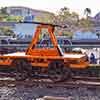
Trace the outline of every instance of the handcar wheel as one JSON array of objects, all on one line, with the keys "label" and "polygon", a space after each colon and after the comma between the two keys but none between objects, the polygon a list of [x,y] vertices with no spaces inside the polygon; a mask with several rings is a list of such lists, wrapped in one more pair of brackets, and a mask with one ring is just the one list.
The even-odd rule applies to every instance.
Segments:
[{"label": "handcar wheel", "polygon": [[15,79],[18,81],[22,81],[26,79],[27,78],[27,74],[25,72],[21,73],[18,73],[17,71]]},{"label": "handcar wheel", "polygon": [[18,79],[19,81],[24,80],[30,76],[31,76],[31,72],[32,70],[28,64],[27,60],[25,59],[15,59],[13,62],[13,66],[15,66],[16,70],[16,76],[15,76],[17,81]]},{"label": "handcar wheel", "polygon": [[21,62],[22,62],[21,65],[24,72],[25,73],[26,73],[28,77],[32,77],[33,75],[32,66],[30,62],[26,59],[22,59]]},{"label": "handcar wheel", "polygon": [[69,74],[68,68],[67,70],[65,70],[63,61],[54,61],[50,63],[48,67],[48,74],[50,78],[53,82],[58,82],[63,81],[68,78]]}]

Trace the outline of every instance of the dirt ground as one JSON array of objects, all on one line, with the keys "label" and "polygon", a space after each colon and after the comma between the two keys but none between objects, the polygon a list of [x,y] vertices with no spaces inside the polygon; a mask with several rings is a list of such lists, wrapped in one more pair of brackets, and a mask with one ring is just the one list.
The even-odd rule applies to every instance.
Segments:
[{"label": "dirt ground", "polygon": [[36,100],[36,98],[40,98],[44,96],[55,96],[66,97],[67,99],[68,100],[100,100],[100,88],[94,88],[96,87],[90,88],[86,88],[78,87],[74,88],[68,87],[67,88],[55,87],[52,88],[43,86],[39,85],[41,86],[28,86],[20,84],[14,85],[15,84],[11,84],[6,86],[4,85],[5,86],[0,86],[0,100]]}]

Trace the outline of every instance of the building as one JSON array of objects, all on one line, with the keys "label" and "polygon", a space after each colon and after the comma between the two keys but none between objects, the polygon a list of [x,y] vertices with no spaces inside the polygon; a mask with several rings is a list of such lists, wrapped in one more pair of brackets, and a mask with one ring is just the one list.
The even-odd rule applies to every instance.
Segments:
[{"label": "building", "polygon": [[85,32],[82,32],[78,31],[74,33],[72,38],[76,40],[87,39],[98,39],[98,36],[94,33],[89,31]]},{"label": "building", "polygon": [[[44,19],[46,19],[46,17],[50,15],[54,15],[54,14],[49,12],[40,10],[32,9],[27,7],[17,6],[13,6],[9,7],[6,7],[7,13],[12,16],[20,16],[24,18],[24,21],[35,21],[33,20],[37,17],[40,17]],[[9,22],[11,23],[7,22],[0,22],[0,27],[5,26],[10,26],[19,37],[26,37],[24,36],[29,37],[31,36],[29,35],[32,35],[34,31],[33,25],[31,23],[30,25],[26,24],[19,24],[21,25],[17,24],[15,23],[17,22]]]},{"label": "building", "polygon": [[11,15],[18,16],[23,16],[24,17],[28,15],[37,16],[45,16],[45,14],[54,14],[47,11],[38,10],[29,8],[28,7],[16,6],[10,6],[12,7],[7,7],[7,13]]}]

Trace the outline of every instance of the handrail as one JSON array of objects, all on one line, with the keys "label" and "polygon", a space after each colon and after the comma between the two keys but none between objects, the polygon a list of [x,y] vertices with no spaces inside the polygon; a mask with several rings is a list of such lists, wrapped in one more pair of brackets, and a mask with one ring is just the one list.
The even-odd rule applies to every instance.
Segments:
[{"label": "handrail", "polygon": [[16,24],[22,23],[29,24],[37,24],[46,25],[50,25],[54,27],[56,27],[67,28],[69,26],[65,25],[62,25],[50,23],[39,22],[33,21],[18,21],[20,22],[15,21],[17,22],[11,21],[8,22],[0,21],[0,23],[5,23],[3,24],[7,23]]}]

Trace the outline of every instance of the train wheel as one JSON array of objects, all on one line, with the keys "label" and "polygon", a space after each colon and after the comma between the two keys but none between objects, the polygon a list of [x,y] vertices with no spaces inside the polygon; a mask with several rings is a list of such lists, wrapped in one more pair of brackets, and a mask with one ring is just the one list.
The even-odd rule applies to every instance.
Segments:
[{"label": "train wheel", "polygon": [[69,73],[68,69],[65,70],[63,61],[54,61],[50,63],[48,67],[48,72],[50,79],[54,82],[58,82],[63,81],[68,78],[69,74]]}]

